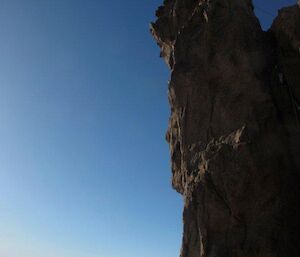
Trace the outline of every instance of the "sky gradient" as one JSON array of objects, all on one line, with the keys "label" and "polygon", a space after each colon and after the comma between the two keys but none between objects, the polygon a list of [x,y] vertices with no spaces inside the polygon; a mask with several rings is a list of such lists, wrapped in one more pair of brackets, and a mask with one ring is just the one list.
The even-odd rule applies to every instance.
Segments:
[{"label": "sky gradient", "polygon": [[[181,241],[182,221],[182,198],[171,189],[168,147],[164,139],[169,113],[166,90],[167,90],[168,70],[159,56],[159,51],[149,32],[149,22],[154,19],[154,11],[161,4],[162,0],[133,0],[127,1],[87,0],[0,0],[0,196],[0,257],[171,257],[178,256]],[[264,29],[268,28],[279,7],[295,3],[287,0],[254,1]]]}]

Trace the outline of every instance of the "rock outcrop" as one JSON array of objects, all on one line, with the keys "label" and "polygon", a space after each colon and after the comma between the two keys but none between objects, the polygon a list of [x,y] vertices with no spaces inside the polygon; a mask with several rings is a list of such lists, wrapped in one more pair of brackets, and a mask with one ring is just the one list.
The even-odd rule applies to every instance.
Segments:
[{"label": "rock outcrop", "polygon": [[165,0],[163,5],[156,12],[158,19],[151,27],[152,33],[161,49],[161,54],[170,68],[171,74],[168,91],[171,114],[166,138],[170,146],[173,187],[184,196],[185,203],[183,217],[184,227],[181,257],[283,257],[300,256],[300,125],[299,121],[300,77],[300,9],[297,5],[281,10],[270,31],[264,32],[254,14],[252,0]]}]

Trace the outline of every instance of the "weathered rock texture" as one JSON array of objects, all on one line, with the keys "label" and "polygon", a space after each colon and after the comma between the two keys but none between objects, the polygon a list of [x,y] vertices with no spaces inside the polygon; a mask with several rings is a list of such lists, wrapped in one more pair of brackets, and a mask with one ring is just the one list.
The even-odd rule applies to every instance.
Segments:
[{"label": "weathered rock texture", "polygon": [[300,41],[300,9],[297,5],[281,10],[269,32],[263,32],[257,19],[254,14],[251,0],[165,0],[164,5],[157,10],[157,21],[152,24],[151,31],[161,49],[161,53],[171,70],[171,78],[169,84],[169,100],[171,108],[171,114],[167,136],[170,147],[173,178],[172,183],[174,188],[184,196],[185,205],[183,217],[184,227],[181,257],[285,257],[300,256],[300,181],[299,177],[300,131],[297,99],[300,99],[300,57],[299,53]]}]

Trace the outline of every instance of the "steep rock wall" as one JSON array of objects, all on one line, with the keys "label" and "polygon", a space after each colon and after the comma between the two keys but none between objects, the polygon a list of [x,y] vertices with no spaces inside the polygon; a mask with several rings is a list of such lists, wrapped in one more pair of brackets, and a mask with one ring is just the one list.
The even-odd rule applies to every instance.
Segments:
[{"label": "steep rock wall", "polygon": [[156,12],[158,19],[151,27],[152,33],[161,49],[161,54],[170,68],[171,74],[168,91],[171,114],[166,138],[170,146],[173,187],[184,196],[185,203],[183,217],[184,227],[181,257],[279,257],[300,255],[300,216],[299,163],[299,133],[298,112],[296,102],[299,96],[299,20],[300,10],[298,5],[282,10],[268,33],[263,32],[257,19],[254,14],[251,0],[165,0],[163,5]]}]

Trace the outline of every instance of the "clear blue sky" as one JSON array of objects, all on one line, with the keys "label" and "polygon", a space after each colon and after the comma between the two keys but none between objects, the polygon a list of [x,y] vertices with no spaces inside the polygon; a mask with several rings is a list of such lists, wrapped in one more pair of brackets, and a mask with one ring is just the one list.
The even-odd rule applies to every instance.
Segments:
[{"label": "clear blue sky", "polygon": [[[158,58],[159,52],[148,31],[148,23],[154,19],[153,13],[162,0],[133,0],[127,1],[115,0],[0,0],[0,206],[0,257],[177,257],[180,246],[182,226],[181,218],[182,198],[171,189],[168,147],[164,139],[169,113],[166,94],[168,71],[162,60]],[[275,15],[277,8],[296,1],[269,1],[260,1],[260,7]],[[273,18],[258,10],[257,14],[261,17],[265,29]]]}]

